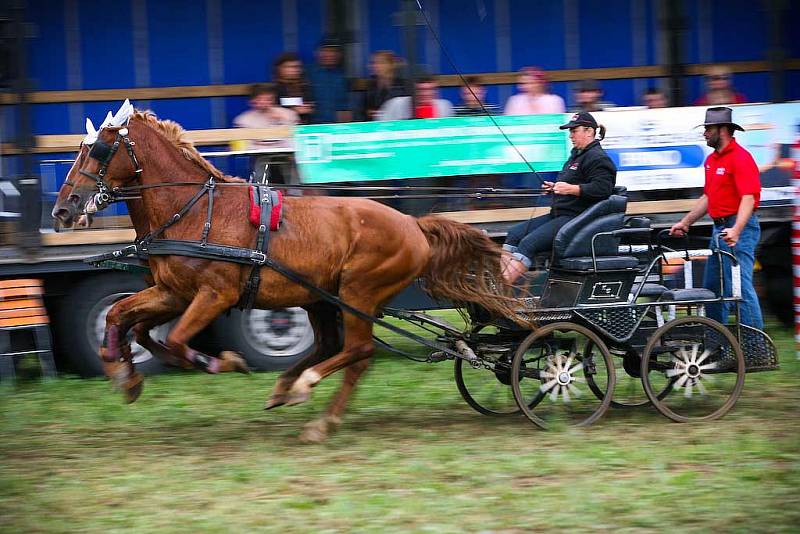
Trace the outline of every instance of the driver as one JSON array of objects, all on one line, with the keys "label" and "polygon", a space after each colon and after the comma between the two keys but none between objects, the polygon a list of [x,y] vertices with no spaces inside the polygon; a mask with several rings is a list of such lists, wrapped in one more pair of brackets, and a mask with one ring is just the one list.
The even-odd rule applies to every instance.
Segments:
[{"label": "driver", "polygon": [[[555,183],[543,181],[543,188],[554,194],[550,213],[510,227],[503,248],[508,253],[504,255],[503,268],[503,277],[510,285],[530,268],[535,254],[550,250],[556,234],[563,225],[593,205],[608,198],[612,193],[616,178],[617,168],[599,144],[605,135],[605,127],[599,125],[589,112],[580,112],[573,115],[568,123],[562,125],[559,129],[569,129],[569,138],[574,146]],[[597,140],[598,128],[600,134]]]}]

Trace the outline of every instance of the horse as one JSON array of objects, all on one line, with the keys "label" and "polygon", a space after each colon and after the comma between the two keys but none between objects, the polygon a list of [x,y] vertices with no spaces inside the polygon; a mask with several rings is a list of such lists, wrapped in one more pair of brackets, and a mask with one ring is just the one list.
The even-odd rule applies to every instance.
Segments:
[{"label": "horse", "polygon": [[[284,197],[282,226],[270,238],[268,256],[313,286],[337,296],[343,304],[374,317],[390,299],[420,276],[425,280],[424,289],[434,298],[478,305],[495,314],[516,319],[515,302],[501,282],[500,247],[479,229],[434,215],[415,218],[363,197]],[[252,250],[258,231],[248,220],[249,185],[224,175],[201,156],[176,122],[160,120],[150,111],[132,111],[123,125],[109,125],[98,131],[97,142],[77,159],[60,190],[51,215],[64,227],[70,227],[82,213],[104,208],[116,192],[135,190],[141,195],[141,207],[149,232],[162,228],[165,239],[183,241],[207,237],[209,243]],[[191,349],[186,343],[215,318],[240,302],[248,282],[251,266],[214,259],[207,259],[177,255],[151,255],[149,259],[154,285],[115,304],[107,314],[105,339],[100,351],[105,373],[131,403],[142,393],[143,377],[133,369],[126,334],[134,324],[153,325],[181,314],[166,340],[165,349],[172,357],[211,373],[219,372],[222,360]],[[264,309],[298,306],[306,309],[315,334],[315,350],[279,376],[264,409],[298,404],[308,400],[316,383],[344,368],[344,381],[323,416],[307,424],[300,438],[305,441],[322,441],[340,425],[347,401],[374,352],[373,323],[355,313],[341,311],[341,336],[338,306],[320,298],[319,293],[270,268],[263,267],[253,307]],[[207,183],[210,176],[221,180],[187,212],[180,213]]]}]

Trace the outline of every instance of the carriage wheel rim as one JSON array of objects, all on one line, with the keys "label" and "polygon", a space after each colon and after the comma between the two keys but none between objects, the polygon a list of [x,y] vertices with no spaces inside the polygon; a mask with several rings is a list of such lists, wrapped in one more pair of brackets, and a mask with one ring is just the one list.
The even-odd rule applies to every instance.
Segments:
[{"label": "carriage wheel rim", "polygon": [[[520,387],[519,371],[525,354],[534,343],[543,337],[557,331],[572,331],[585,337],[588,342],[592,342],[596,345],[599,352],[597,356],[601,357],[605,365],[607,377],[606,394],[600,401],[600,405],[587,417],[572,426],[587,426],[598,420],[609,408],[613,395],[614,388],[616,384],[616,375],[613,360],[604,342],[594,332],[578,324],[565,322],[549,324],[533,332],[525,339],[516,352],[512,364],[511,382],[515,398],[523,414],[532,422],[541,429],[548,429],[548,423],[533,412],[532,408],[520,406],[520,400],[523,396]],[[546,395],[540,388],[540,396]]]},{"label": "carriage wheel rim", "polygon": [[[709,318],[701,316],[689,316],[674,319],[668,322],[654,332],[645,349],[642,359],[642,383],[648,397],[659,412],[675,422],[711,421],[720,418],[729,412],[737,402],[743,388],[745,375],[745,364],[742,350],[737,340],[729,330],[720,323]],[[737,365],[736,382],[726,401],[718,408],[711,413],[700,417],[687,416],[677,413],[664,402],[668,396],[661,397],[655,396],[648,372],[651,353],[665,333],[679,325],[697,323],[714,328],[729,344],[734,353]],[[689,352],[685,363],[673,377],[666,376],[672,380],[666,389],[671,390],[676,387],[677,382],[685,377],[685,381],[677,387],[689,387],[685,384],[692,379],[688,370],[692,361],[696,362],[702,355],[694,355]],[[693,388],[697,385],[692,383]],[[682,368],[686,368],[685,373]]]}]

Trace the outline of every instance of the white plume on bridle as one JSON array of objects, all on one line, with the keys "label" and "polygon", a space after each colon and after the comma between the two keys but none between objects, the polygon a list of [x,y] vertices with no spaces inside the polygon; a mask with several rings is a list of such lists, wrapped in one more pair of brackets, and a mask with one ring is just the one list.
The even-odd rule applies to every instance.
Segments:
[{"label": "white plume on bridle", "polygon": [[110,110],[101,125],[96,130],[90,118],[86,117],[86,135],[83,140],[83,144],[87,145],[91,145],[97,140],[99,132],[106,127],[117,127],[126,124],[134,112],[134,108],[128,99],[126,99],[116,113],[112,115]]}]

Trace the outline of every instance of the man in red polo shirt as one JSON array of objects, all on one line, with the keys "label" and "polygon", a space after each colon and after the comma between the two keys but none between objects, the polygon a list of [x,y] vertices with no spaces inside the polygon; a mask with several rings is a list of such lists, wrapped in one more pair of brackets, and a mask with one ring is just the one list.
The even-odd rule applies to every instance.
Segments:
[{"label": "man in red polo shirt", "polygon": [[[732,109],[725,107],[713,107],[706,111],[704,136],[708,145],[715,150],[705,160],[705,180],[704,193],[698,200],[692,210],[670,229],[670,235],[683,236],[691,225],[707,213],[713,219],[712,247],[718,240],[720,249],[733,253],[740,264],[742,301],[740,319],[742,324],[762,329],[763,321],[760,306],[752,281],[756,247],[760,238],[760,227],[755,211],[758,206],[761,188],[758,168],[751,154],[737,143],[733,135],[736,130],[745,131],[742,127],[732,121]],[[703,286],[718,293],[720,285],[719,277],[720,269],[717,256],[712,254],[707,261]],[[715,303],[706,307],[708,316],[724,324],[728,322],[728,304]],[[731,268],[729,259],[723,259],[723,268],[725,297],[731,295]]]}]

